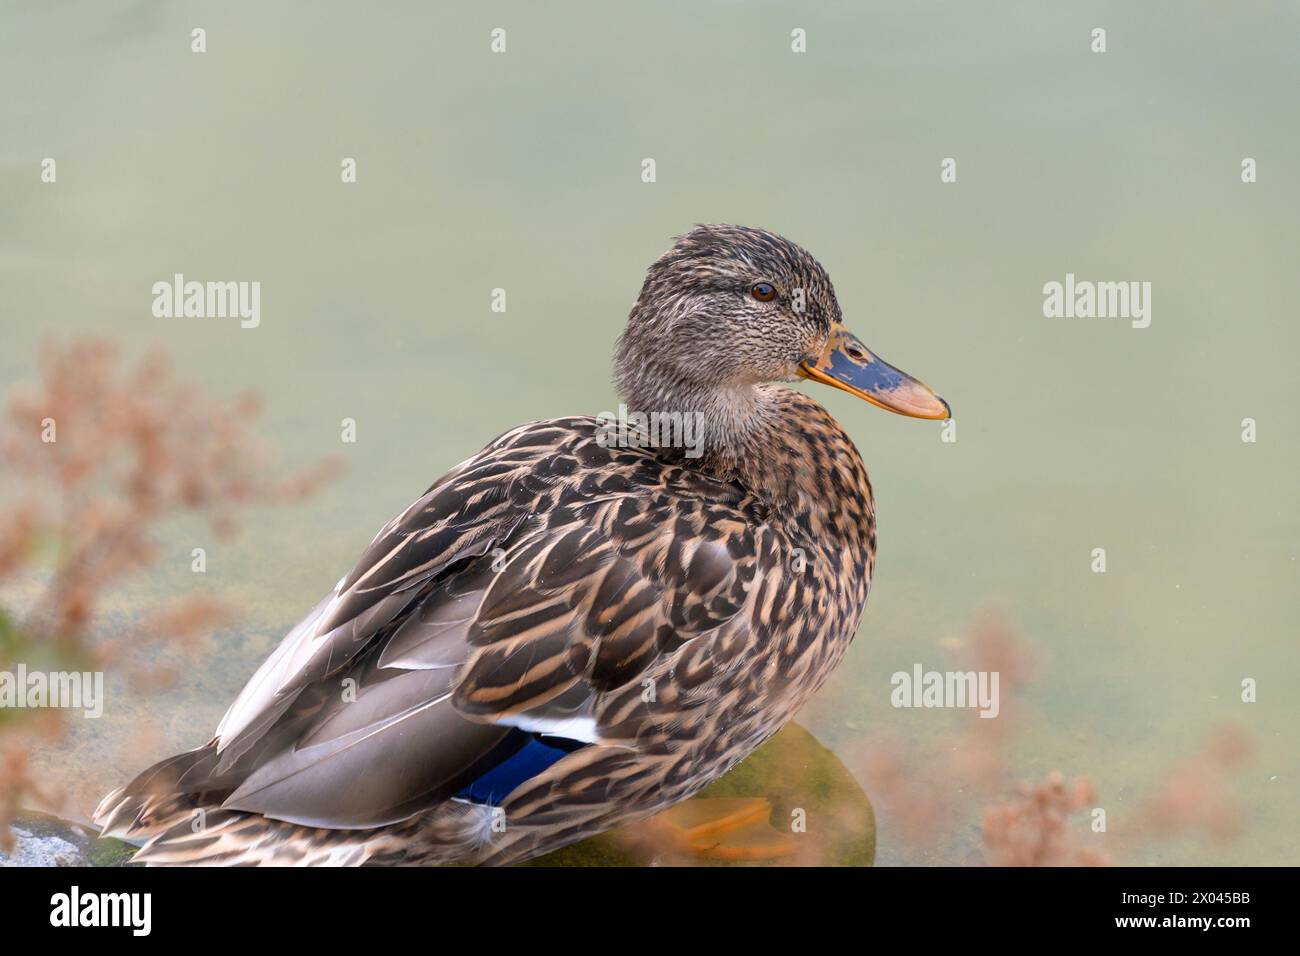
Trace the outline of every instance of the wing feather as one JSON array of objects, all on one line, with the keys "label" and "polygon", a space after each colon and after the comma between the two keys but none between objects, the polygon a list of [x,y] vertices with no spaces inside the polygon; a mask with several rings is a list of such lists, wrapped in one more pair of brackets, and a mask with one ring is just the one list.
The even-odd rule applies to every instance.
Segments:
[{"label": "wing feather", "polygon": [[[395,822],[448,799],[517,750],[532,732],[566,737],[583,743],[602,739],[601,702],[608,698],[610,717],[628,734],[631,709],[624,690],[694,638],[715,630],[739,615],[754,576],[755,542],[740,490],[660,465],[636,450],[597,448],[592,419],[571,419],[515,429],[447,475],[380,531],[351,572],[294,628],[249,682],[220,723],[214,749],[189,784],[194,790],[226,785],[223,807],[317,827],[368,828]],[[692,654],[680,665],[703,694],[708,661]]]}]

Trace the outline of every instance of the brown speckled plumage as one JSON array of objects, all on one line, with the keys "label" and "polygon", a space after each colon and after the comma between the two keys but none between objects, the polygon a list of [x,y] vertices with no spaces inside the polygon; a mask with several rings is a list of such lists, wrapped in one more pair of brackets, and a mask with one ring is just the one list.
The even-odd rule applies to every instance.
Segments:
[{"label": "brown speckled plumage", "polygon": [[[449,473],[379,533],[351,572],[287,637],[243,690],[207,746],[162,762],[104,800],[97,814],[106,831],[147,842],[138,859],[154,863],[355,864],[519,861],[657,811],[691,795],[739,761],[788,721],[834,669],[850,643],[867,598],[875,553],[875,510],[865,467],[847,434],[815,400],[782,385],[819,356],[841,321],[830,280],[809,253],[776,235],[739,227],[699,227],[653,265],[618,348],[619,392],[632,410],[698,413],[704,423],[704,453],[610,445],[593,417],[557,419],[515,427]],[[494,802],[465,798],[464,788],[517,751],[526,737],[563,747],[568,753]],[[748,290],[757,281],[774,283],[780,294],[774,303],[757,303]],[[794,289],[804,289],[804,309],[788,308]]]}]

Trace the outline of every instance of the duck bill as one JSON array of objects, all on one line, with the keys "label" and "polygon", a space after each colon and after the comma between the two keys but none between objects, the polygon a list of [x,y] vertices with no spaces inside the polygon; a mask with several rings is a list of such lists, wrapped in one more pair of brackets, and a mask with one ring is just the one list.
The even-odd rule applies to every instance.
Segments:
[{"label": "duck bill", "polygon": [[951,413],[948,403],[922,382],[889,364],[865,347],[859,339],[842,326],[837,326],[832,332],[826,348],[816,362],[802,362],[798,370],[801,377],[826,384],[847,392],[881,408],[910,417],[937,420],[950,419]]}]

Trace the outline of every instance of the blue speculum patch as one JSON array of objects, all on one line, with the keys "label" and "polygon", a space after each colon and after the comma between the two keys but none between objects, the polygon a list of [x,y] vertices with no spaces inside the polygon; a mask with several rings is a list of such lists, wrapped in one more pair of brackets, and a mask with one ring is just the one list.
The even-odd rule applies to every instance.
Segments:
[{"label": "blue speculum patch", "polygon": [[536,737],[532,737],[521,748],[458,792],[455,797],[480,803],[497,805],[511,792],[521,784],[543,772],[571,752],[572,748],[554,745]]}]

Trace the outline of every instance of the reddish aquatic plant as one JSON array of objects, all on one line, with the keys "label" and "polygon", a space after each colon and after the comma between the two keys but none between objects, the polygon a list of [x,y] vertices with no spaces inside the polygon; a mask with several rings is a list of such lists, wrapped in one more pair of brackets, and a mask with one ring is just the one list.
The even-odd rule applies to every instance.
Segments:
[{"label": "reddish aquatic plant", "polygon": [[[194,640],[232,617],[229,608],[209,596],[184,598],[117,637],[91,640],[95,610],[104,593],[155,562],[158,523],[178,514],[204,515],[218,536],[234,532],[239,512],[253,505],[294,501],[306,497],[340,470],[332,459],[285,478],[270,471],[268,450],[251,432],[260,408],[251,394],[222,402],[173,377],[165,354],[154,350],[129,369],[119,362],[117,348],[102,338],[85,338],[43,347],[37,380],[9,394],[0,421],[0,483],[10,504],[0,508],[0,581],[21,579],[27,593],[20,619],[0,608],[0,670],[22,661],[43,661],[54,667],[93,671],[116,666],[143,643]],[[0,839],[24,797],[54,803],[56,795],[43,793],[27,768],[26,754],[36,734],[59,733],[59,711],[26,710],[2,714],[5,739],[0,744]],[[132,678],[157,683],[163,673],[136,669]]]},{"label": "reddish aquatic plant", "polygon": [[[982,848],[987,864],[1010,866],[1069,865],[1107,865],[1107,855],[1083,844],[1088,823],[1079,816],[1098,801],[1092,786],[1084,777],[1069,782],[1061,771],[1052,771],[1040,783],[1013,782],[1011,746],[1023,722],[1021,690],[1041,668],[1040,657],[999,612],[983,613],[966,636],[944,644],[961,655],[966,669],[1000,672],[1000,713],[996,719],[981,719],[974,709],[962,710],[958,728],[938,745],[922,753],[896,745],[865,745],[849,756],[885,824],[912,846],[925,851],[960,825],[972,794],[990,800],[983,813]],[[1142,833],[1158,837],[1201,831],[1220,838],[1236,836],[1242,828],[1242,812],[1230,785],[1230,773],[1249,756],[1250,738],[1238,728],[1216,730],[1197,753],[1172,767],[1136,818]]]},{"label": "reddish aquatic plant", "polygon": [[983,846],[987,863],[997,866],[1105,866],[1109,861],[1099,850],[1079,846],[1076,830],[1070,828],[1070,817],[1093,806],[1097,796],[1090,783],[1082,778],[1069,783],[1061,772],[1053,771],[1040,783],[1019,782],[1011,799],[1004,803],[987,807],[984,812],[983,829]]},{"label": "reddish aquatic plant", "polygon": [[1140,819],[1146,831],[1157,836],[1169,836],[1202,831],[1218,839],[1227,839],[1239,835],[1243,828],[1243,811],[1230,783],[1231,772],[1249,758],[1252,747],[1249,736],[1239,728],[1225,725],[1212,733],[1199,750],[1167,771],[1156,793],[1142,808]]},{"label": "reddish aquatic plant", "polygon": [[923,753],[895,744],[863,746],[849,756],[886,821],[912,846],[928,848],[960,822],[960,794],[973,792],[991,797],[1003,791],[1011,781],[1009,745],[1020,722],[1022,705],[1017,696],[1022,687],[1042,667],[1038,653],[1017,632],[1004,613],[990,609],[978,617],[965,636],[945,641],[945,646],[959,654],[964,670],[999,674],[999,711],[996,718],[981,718],[975,708],[960,710],[957,729],[934,748]]}]

